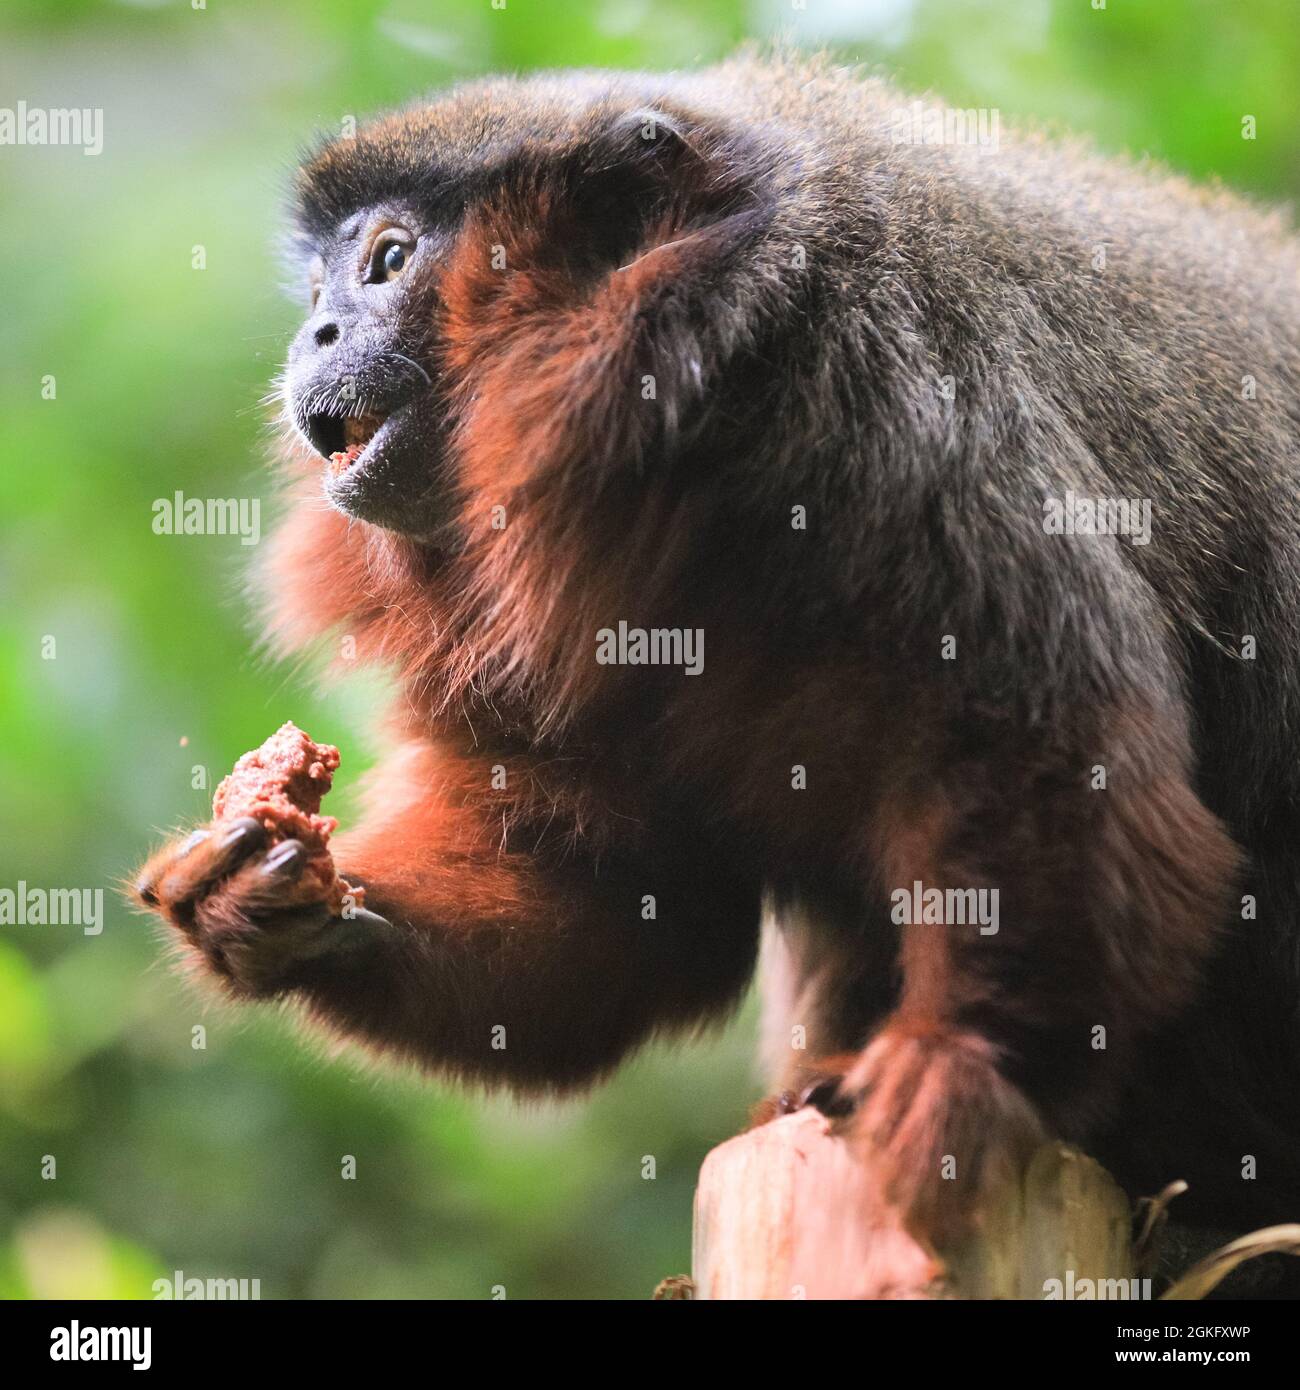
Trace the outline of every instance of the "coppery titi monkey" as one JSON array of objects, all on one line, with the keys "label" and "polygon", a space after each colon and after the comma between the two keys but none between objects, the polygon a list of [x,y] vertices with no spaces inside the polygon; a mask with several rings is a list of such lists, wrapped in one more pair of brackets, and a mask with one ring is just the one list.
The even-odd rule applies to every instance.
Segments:
[{"label": "coppery titi monkey", "polygon": [[[1084,1143],[1135,1193],[1186,1177],[1185,1211],[1235,1227],[1300,1215],[1300,261],[1280,221],[1229,198],[1077,148],[1002,131],[998,149],[899,137],[906,97],[820,60],[744,58],[688,76],[581,74],[476,82],[323,144],[298,175],[292,233],[312,302],[284,373],[291,507],[266,566],[275,640],[291,651],[338,633],[399,675],[394,754],[373,773],[369,814],[334,845],[338,871],[367,894],[349,921],[305,895],[294,845],[268,850],[256,822],[168,847],[145,868],[138,892],[234,997],[295,1000],[324,1027],[442,1075],[538,1094],[589,1086],[648,1038],[723,1016],[751,979],[765,900],[781,926],[772,973],[774,1088],[813,1094],[860,1138],[911,1228],[939,1245],[977,1216],[984,1184],[1050,1133]],[[635,659],[635,633],[696,638],[694,662]],[[996,920],[913,920],[936,889],[944,902],[996,902]],[[1117,515],[1148,515],[1147,534],[1073,520]]]}]

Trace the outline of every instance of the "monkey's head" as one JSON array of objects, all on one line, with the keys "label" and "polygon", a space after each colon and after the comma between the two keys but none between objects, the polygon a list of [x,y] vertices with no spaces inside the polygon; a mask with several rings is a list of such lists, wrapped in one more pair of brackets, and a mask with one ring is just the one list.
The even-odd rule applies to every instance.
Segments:
[{"label": "monkey's head", "polygon": [[351,516],[419,538],[466,525],[465,498],[478,490],[486,503],[507,506],[517,491],[563,475],[586,489],[606,486],[616,463],[641,471],[657,458],[667,469],[704,427],[702,400],[731,357],[750,343],[776,279],[764,274],[756,248],[770,235],[780,158],[773,145],[722,112],[694,106],[689,87],[663,78],[573,76],[476,84],[362,127],[354,137],[329,141],[303,165],[296,186],[293,245],[311,311],[291,346],[284,388],[292,422],[318,458],[327,499]]}]

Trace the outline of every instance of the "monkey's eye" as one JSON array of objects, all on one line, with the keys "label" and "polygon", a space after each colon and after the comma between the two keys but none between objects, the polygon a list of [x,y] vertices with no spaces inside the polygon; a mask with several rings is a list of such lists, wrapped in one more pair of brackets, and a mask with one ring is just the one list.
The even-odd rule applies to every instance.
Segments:
[{"label": "monkey's eye", "polygon": [[393,280],[405,269],[415,245],[415,237],[404,228],[390,227],[381,232],[376,238],[371,250],[368,279],[371,283],[381,283]]}]

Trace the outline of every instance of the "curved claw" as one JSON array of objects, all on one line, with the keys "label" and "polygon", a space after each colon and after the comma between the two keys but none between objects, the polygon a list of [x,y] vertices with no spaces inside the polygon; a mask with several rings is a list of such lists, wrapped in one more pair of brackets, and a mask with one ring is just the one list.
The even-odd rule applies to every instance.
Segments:
[{"label": "curved claw", "polygon": [[852,1099],[845,1093],[842,1087],[843,1078],[836,1076],[818,1079],[803,1089],[799,1096],[799,1108],[810,1106],[829,1118],[841,1118],[851,1113],[854,1107]]},{"label": "curved claw", "polygon": [[229,871],[250,854],[260,848],[267,838],[267,832],[260,822],[250,817],[243,817],[233,821],[219,832],[213,831],[216,836],[209,865],[210,872],[218,876]]},{"label": "curved claw", "polygon": [[296,879],[301,873],[307,861],[306,849],[299,840],[290,839],[282,842],[274,847],[267,855],[260,867],[260,872],[267,877],[279,877],[289,880]]},{"label": "curved claw", "polygon": [[295,937],[294,957],[298,962],[339,953],[366,944],[379,932],[391,931],[391,924],[387,919],[360,907],[351,917],[338,917],[317,908],[280,916],[273,926],[276,936],[291,934]]}]

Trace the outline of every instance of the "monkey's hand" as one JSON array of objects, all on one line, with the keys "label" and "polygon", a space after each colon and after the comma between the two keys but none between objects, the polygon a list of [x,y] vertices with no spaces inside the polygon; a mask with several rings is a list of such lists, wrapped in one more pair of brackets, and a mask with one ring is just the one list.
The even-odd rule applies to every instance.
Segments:
[{"label": "monkey's hand", "polygon": [[390,930],[386,920],[344,898],[339,912],[331,911],[328,885],[318,873],[304,872],[310,862],[306,847],[294,838],[271,844],[265,826],[249,816],[212,823],[163,848],[146,863],[135,881],[132,898],[175,928],[192,956],[233,995],[246,998],[268,997],[295,987],[299,971],[310,961],[363,946],[375,933]]}]

